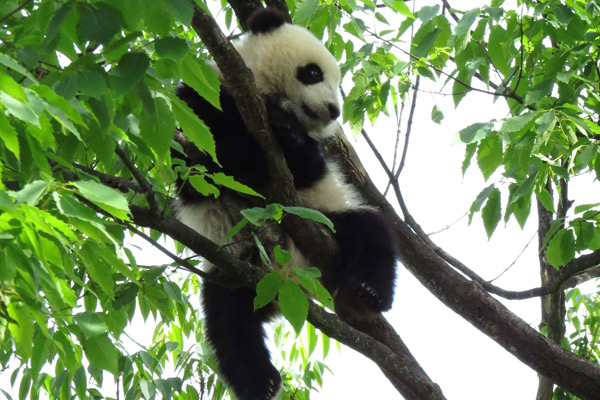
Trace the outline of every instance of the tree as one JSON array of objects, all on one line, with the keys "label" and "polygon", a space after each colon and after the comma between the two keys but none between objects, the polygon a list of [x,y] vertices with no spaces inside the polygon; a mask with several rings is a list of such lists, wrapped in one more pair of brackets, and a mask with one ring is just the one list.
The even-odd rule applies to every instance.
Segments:
[{"label": "tree", "polygon": [[[211,100],[218,94],[218,81],[205,62],[211,55],[229,83],[240,89],[237,100],[249,130],[261,139],[278,185],[261,191],[267,200],[256,206],[282,213],[276,204],[295,205],[295,192],[282,156],[270,137],[264,106],[256,95],[253,80],[203,2],[133,0],[129,1],[9,0],[0,5],[0,152],[0,364],[13,370],[11,383],[18,382],[18,398],[108,397],[99,391],[107,370],[115,380],[117,397],[220,398],[226,393],[214,372],[214,360],[189,342],[203,343],[201,318],[192,300],[201,286],[198,276],[221,284],[255,286],[269,270],[239,261],[172,217],[169,208],[177,171],[194,176],[199,189],[216,194],[220,185],[242,190],[233,180],[171,165],[169,147],[196,148],[214,155],[214,144],[208,130],[172,92],[180,78]],[[400,159],[388,164],[373,145],[373,149],[386,173],[401,217],[372,183],[350,145],[341,134],[329,143],[326,150],[339,157],[349,178],[392,222],[401,245],[404,266],[444,303],[541,375],[537,399],[572,398],[597,399],[600,392],[599,342],[600,310],[598,295],[582,296],[575,286],[599,275],[600,237],[598,204],[582,204],[569,197],[569,186],[577,175],[600,176],[599,33],[597,23],[600,7],[596,1],[521,1],[518,10],[503,9],[501,0],[466,11],[455,10],[445,1],[411,11],[403,1],[328,2],[267,0],[268,4],[289,12],[295,23],[307,26],[322,39],[339,60],[351,88],[345,97],[344,116],[352,131],[369,139],[364,117],[373,123],[383,114],[391,114],[400,128],[403,106],[411,98]],[[537,209],[540,287],[518,293],[492,285],[436,244],[424,233],[404,202],[399,180],[406,156],[420,80],[443,81],[458,104],[472,92],[483,92],[508,104],[510,116],[465,127],[457,136],[467,146],[463,172],[475,162],[489,184],[471,205],[470,218],[480,214],[490,237],[501,220],[516,219],[522,226]],[[293,321],[308,319],[307,347],[293,345],[286,367],[284,398],[309,398],[310,389],[319,383],[325,364],[310,357],[317,342],[316,329],[373,359],[406,399],[443,399],[442,390],[432,382],[384,318],[366,323],[338,318],[310,300],[305,315],[296,311]],[[159,246],[159,237],[171,237],[179,253],[186,248],[215,264],[232,278],[225,282],[198,269],[198,259],[162,249],[174,261],[164,266],[140,266],[127,246],[127,231]],[[332,250],[325,227],[308,219],[282,218],[282,225],[313,260]],[[120,343],[135,314],[157,319],[153,346],[132,353]],[[540,297],[543,303],[541,334],[497,301],[491,294],[514,299]],[[235,35],[234,13],[241,28],[259,1],[231,0],[216,13],[225,29]],[[162,376],[168,363],[174,364],[173,378]],[[439,122],[444,116],[434,107],[432,118]],[[179,268],[190,274],[173,274]]]}]

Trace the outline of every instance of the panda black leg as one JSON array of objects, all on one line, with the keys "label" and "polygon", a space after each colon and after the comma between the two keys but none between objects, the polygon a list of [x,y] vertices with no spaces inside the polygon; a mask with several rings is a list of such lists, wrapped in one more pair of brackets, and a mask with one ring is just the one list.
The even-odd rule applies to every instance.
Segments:
[{"label": "panda black leg", "polygon": [[203,291],[203,305],[205,317],[205,328],[208,338],[214,349],[221,374],[234,392],[238,400],[271,400],[278,391],[281,385],[281,378],[277,369],[271,364],[269,352],[264,343],[265,335],[262,324],[268,317],[268,306],[254,313],[253,306],[254,291],[246,288],[236,289],[229,289],[220,287],[209,282],[204,282]]},{"label": "panda black leg", "polygon": [[361,318],[371,312],[379,312],[388,310],[392,307],[396,274],[397,254],[392,233],[386,221],[376,212],[366,209],[358,210],[327,214],[334,224],[336,231],[335,237],[339,248],[333,271],[325,277],[326,285],[335,293],[336,303],[336,308],[339,313]]}]

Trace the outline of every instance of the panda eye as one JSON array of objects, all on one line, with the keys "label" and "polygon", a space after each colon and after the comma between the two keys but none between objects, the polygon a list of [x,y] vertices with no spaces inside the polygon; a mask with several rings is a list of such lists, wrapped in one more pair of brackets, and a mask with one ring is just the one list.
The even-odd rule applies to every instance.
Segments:
[{"label": "panda eye", "polygon": [[310,63],[302,67],[298,67],[297,72],[297,79],[304,84],[309,85],[316,84],[323,81],[324,77],[323,78],[323,73],[321,69],[318,65],[314,63]]}]

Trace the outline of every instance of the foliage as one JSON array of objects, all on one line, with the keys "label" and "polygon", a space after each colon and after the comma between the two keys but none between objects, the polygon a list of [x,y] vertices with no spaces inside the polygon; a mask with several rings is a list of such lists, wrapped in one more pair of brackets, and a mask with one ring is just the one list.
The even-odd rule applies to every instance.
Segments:
[{"label": "foliage", "polygon": [[[131,207],[142,206],[167,212],[177,173],[204,194],[218,196],[220,187],[256,194],[230,177],[207,173],[202,167],[173,166],[169,151],[178,126],[198,148],[216,159],[214,142],[208,129],[174,93],[173,86],[181,79],[218,107],[219,80],[207,63],[208,55],[191,28],[193,4],[186,0],[80,0],[5,0],[0,8],[0,366],[12,369],[11,388],[1,389],[7,398],[111,398],[102,388],[108,380],[128,399],[157,398],[198,399],[200,391],[214,400],[228,395],[214,373],[215,366],[202,336],[202,322],[195,300],[201,287],[196,275],[173,274],[174,266],[139,266],[123,227],[131,228]],[[480,211],[489,237],[501,220],[515,219],[524,226],[536,201],[556,218],[545,240],[548,261],[558,269],[583,253],[600,249],[599,204],[576,204],[572,214],[561,195],[574,176],[585,173],[600,176],[598,58],[600,4],[596,1],[521,1],[518,10],[505,10],[501,0],[463,12],[436,5],[413,11],[401,0],[353,1],[288,0],[294,22],[310,27],[341,63],[345,79],[352,87],[345,99],[342,116],[356,134],[383,114],[395,117],[398,123],[415,74],[450,85],[457,105],[472,91],[486,92],[508,103],[511,116],[466,127],[456,135],[467,146],[463,172],[475,161],[489,185],[473,202],[471,217]],[[285,386],[283,398],[309,398],[309,391],[321,384],[325,365],[313,357],[318,338],[313,327],[304,323],[306,297],[296,282],[332,308],[331,301],[318,283],[316,270],[301,271],[291,267],[271,271],[258,286],[257,308],[279,295],[280,304],[300,338],[283,352]],[[577,331],[567,344],[572,350],[597,362],[598,301],[573,294],[569,320]],[[133,320],[140,317],[156,325],[151,344],[138,346],[134,352],[122,343]],[[231,35],[237,32],[231,8],[223,1],[219,4],[209,3],[210,9],[224,8],[223,23]],[[276,344],[292,342],[290,329],[276,328]],[[262,217],[247,210],[241,223],[259,223]],[[583,324],[573,315],[584,304],[589,314]],[[444,115],[436,106],[431,118],[439,123]],[[285,212],[305,214],[310,211],[283,207]],[[367,26],[365,16],[374,16],[377,26]],[[288,264],[286,253],[279,252],[281,266]],[[328,353],[329,338],[323,337],[324,355]],[[162,232],[145,231],[156,240]],[[304,324],[306,339],[298,334]],[[308,217],[327,223],[313,213]]]}]

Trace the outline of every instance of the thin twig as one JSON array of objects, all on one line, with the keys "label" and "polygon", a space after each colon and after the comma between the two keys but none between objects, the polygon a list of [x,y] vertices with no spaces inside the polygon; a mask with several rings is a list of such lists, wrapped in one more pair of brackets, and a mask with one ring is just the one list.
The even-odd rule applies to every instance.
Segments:
[{"label": "thin twig", "polygon": [[453,12],[452,11],[451,12],[452,8],[448,2],[447,0],[442,0],[443,5],[445,9],[447,9],[452,18],[456,21],[454,22],[459,22],[460,18]]},{"label": "thin twig", "polygon": [[411,107],[408,118],[406,131],[403,151],[401,160],[397,170],[394,175],[394,179],[397,181],[404,167],[408,151],[409,141],[412,129],[413,123],[413,119],[416,107],[418,90],[420,82],[420,75],[417,75],[415,82],[413,95]]},{"label": "thin twig", "polygon": [[14,14],[24,8],[31,0],[25,0],[25,1],[18,6],[18,7],[13,10],[8,14],[1,18],[0,19],[0,23],[4,22],[5,20],[9,18]]},{"label": "thin twig", "polygon": [[155,213],[158,209],[153,189],[151,185],[144,177],[137,168],[124,151],[118,145],[115,149],[115,152],[127,168],[132,174],[138,183],[142,188],[145,196],[148,202],[150,209]]},{"label": "thin twig", "polygon": [[[121,225],[125,227],[130,231],[145,240],[154,247],[170,258],[182,268],[199,276],[205,279],[214,281],[214,277],[210,274],[197,268],[186,260],[179,257],[170,251],[146,234],[129,223],[125,221],[121,221]],[[219,284],[221,282],[214,282]]]},{"label": "thin twig", "polygon": [[536,231],[512,263],[497,276],[487,282],[491,283],[503,276],[504,274],[514,266],[519,259],[524,253],[528,247],[537,236],[538,235],[538,231]]}]

